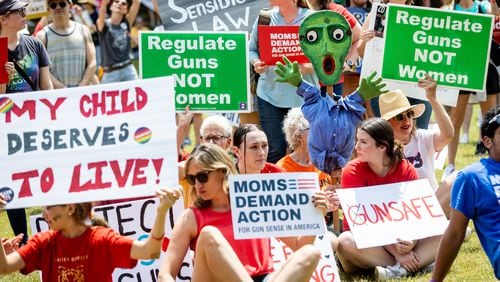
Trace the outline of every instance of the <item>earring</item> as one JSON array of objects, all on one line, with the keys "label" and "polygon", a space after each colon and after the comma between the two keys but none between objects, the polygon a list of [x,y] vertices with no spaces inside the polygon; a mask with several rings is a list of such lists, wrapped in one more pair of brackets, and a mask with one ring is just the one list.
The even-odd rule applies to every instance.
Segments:
[{"label": "earring", "polygon": [[70,212],[69,211],[68,216],[72,216],[72,213]]}]

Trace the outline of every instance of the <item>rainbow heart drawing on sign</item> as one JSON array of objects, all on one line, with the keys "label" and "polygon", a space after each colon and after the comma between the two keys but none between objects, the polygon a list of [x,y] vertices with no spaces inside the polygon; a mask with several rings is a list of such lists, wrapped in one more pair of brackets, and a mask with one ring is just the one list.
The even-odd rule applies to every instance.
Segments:
[{"label": "rainbow heart drawing on sign", "polygon": [[14,104],[12,100],[10,98],[6,97],[1,97],[0,100],[0,111],[1,113],[5,113],[11,110]]},{"label": "rainbow heart drawing on sign", "polygon": [[145,143],[149,142],[152,137],[152,133],[150,129],[146,127],[141,127],[135,131],[134,138],[135,141],[141,144],[145,144]]}]

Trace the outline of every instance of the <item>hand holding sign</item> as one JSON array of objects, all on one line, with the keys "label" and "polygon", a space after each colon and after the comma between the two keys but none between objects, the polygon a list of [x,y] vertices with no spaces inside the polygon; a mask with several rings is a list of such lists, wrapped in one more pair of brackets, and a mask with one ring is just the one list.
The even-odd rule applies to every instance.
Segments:
[{"label": "hand holding sign", "polygon": [[160,202],[158,207],[158,211],[165,212],[167,212],[181,196],[181,192],[179,188],[167,189],[169,188],[164,188],[156,191],[156,196],[159,198]]},{"label": "hand holding sign", "polygon": [[5,196],[2,194],[0,194],[0,210],[4,209],[4,207],[5,207],[7,203],[5,199]]}]

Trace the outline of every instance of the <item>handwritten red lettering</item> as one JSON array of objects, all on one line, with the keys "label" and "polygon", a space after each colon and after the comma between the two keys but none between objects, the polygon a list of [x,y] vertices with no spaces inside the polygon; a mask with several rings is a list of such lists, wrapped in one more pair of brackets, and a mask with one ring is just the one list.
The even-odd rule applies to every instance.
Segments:
[{"label": "handwritten red lettering", "polygon": [[121,90],[114,90],[106,91],[104,90],[100,93],[93,93],[89,95],[83,95],[80,100],[79,107],[81,115],[85,117],[93,117],[99,115],[112,115],[136,111],[139,111],[146,106],[148,99],[147,93],[140,87],[134,87],[134,93],[130,94],[129,89]]}]

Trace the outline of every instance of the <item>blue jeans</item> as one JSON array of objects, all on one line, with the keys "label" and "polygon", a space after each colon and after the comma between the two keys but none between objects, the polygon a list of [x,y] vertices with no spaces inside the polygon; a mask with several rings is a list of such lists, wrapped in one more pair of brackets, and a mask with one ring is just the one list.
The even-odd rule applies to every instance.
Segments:
[{"label": "blue jeans", "polygon": [[[420,104],[425,104],[425,110],[423,114],[418,118],[417,119],[416,124],[417,128],[423,129],[427,129],[428,127],[432,112],[432,107],[428,101],[424,101],[422,100],[409,97],[407,97],[407,98],[411,105]],[[379,97],[376,97],[370,100],[370,102],[373,113],[376,117],[380,117],[381,116],[379,107],[378,98]]]},{"label": "blue jeans", "polygon": [[277,107],[258,97],[258,103],[259,115],[261,126],[265,133],[268,139],[269,151],[267,159],[268,162],[275,163],[285,156],[286,152],[287,145],[286,141],[285,136],[282,129],[284,119],[290,108],[281,108]]},{"label": "blue jeans", "polygon": [[109,72],[105,72],[102,77],[101,84],[126,81],[136,80],[138,79],[138,75],[136,70],[133,64],[131,64],[121,69],[116,70]]}]

